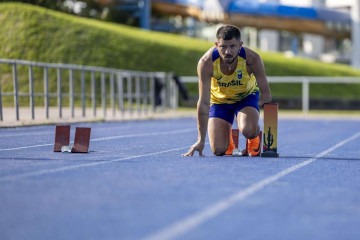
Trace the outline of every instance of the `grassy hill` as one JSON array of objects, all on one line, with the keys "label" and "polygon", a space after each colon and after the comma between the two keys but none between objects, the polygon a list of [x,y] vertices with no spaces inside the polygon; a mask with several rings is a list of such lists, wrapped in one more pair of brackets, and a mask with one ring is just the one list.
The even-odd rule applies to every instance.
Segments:
[{"label": "grassy hill", "polygon": [[200,55],[210,44],[206,42],[190,39],[182,36],[145,31],[122,25],[113,24],[69,15],[42,8],[21,4],[4,4],[0,5],[0,19],[2,23],[0,34],[1,45],[0,55],[4,58],[22,59],[36,61],[70,63],[149,71],[175,71],[180,74],[195,75],[195,65]]},{"label": "grassy hill", "polygon": [[[0,18],[1,24],[0,39],[1,43],[0,52],[1,58],[18,59],[57,63],[59,62],[86,65],[100,66],[116,68],[149,71],[170,71],[182,75],[196,75],[196,65],[199,58],[214,43],[171,34],[152,32],[117,24],[113,24],[65,14],[27,4],[0,3]],[[336,64],[326,64],[316,61],[297,58],[290,59],[286,58],[281,54],[260,52],[266,67],[266,71],[269,76],[360,76],[360,71],[355,70],[348,66]],[[348,86],[326,87],[314,84],[311,88],[311,94],[318,97],[340,95],[346,98],[358,98],[360,86]],[[298,86],[286,84],[277,84],[272,87],[274,96],[290,96],[299,95],[301,90]]]}]

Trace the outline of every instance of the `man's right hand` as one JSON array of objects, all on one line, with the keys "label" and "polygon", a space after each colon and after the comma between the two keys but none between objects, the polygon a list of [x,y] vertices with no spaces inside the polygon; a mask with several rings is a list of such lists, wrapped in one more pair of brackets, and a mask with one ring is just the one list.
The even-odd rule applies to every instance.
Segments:
[{"label": "man's right hand", "polygon": [[202,157],[206,156],[202,153],[204,148],[204,143],[202,143],[198,141],[199,142],[197,142],[193,145],[192,145],[187,153],[181,155],[184,156],[193,156],[194,152],[197,151],[199,152],[199,156]]}]

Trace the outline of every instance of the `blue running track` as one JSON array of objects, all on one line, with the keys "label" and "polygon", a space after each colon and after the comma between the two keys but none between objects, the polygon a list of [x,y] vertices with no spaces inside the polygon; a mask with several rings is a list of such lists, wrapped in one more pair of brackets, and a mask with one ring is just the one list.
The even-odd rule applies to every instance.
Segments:
[{"label": "blue running track", "polygon": [[[77,239],[131,239],[217,239],[282,239],[302,240],[341,239],[360,240],[360,120],[332,119],[299,119],[281,118],[279,122],[279,158],[217,157],[212,155],[207,143],[205,153],[207,157],[181,157],[197,139],[196,121],[193,117],[181,119],[71,124],[72,140],[76,126],[92,127],[90,150],[87,154],[53,153],[55,125],[47,125],[0,129],[0,240],[25,239]],[[239,143],[244,146],[244,138]]]}]

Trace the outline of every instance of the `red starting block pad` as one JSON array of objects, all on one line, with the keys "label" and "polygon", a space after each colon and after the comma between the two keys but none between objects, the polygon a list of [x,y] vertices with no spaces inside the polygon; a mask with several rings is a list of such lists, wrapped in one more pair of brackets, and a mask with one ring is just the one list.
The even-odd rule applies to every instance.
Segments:
[{"label": "red starting block pad", "polygon": [[61,152],[62,145],[63,146],[68,146],[70,142],[70,125],[57,125],[55,131],[55,137],[54,152]]},{"label": "red starting block pad", "polygon": [[277,152],[277,143],[278,121],[278,104],[276,103],[266,103],[268,104],[264,104],[264,119],[263,140],[263,150],[261,154],[261,157],[279,157],[279,154]]},{"label": "red starting block pad", "polygon": [[90,140],[91,128],[83,127],[77,127],[76,129],[74,143],[71,149],[71,152],[74,153],[88,153],[89,149]]}]

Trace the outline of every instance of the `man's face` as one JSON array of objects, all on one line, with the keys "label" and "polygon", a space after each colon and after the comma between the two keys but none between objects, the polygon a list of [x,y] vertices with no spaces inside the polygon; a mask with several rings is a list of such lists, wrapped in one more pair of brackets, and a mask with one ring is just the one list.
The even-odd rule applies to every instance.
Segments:
[{"label": "man's face", "polygon": [[220,56],[226,64],[230,64],[234,62],[238,55],[238,53],[242,45],[242,42],[234,38],[230,39],[232,40],[224,40],[220,39],[215,42],[215,44],[219,52]]}]

